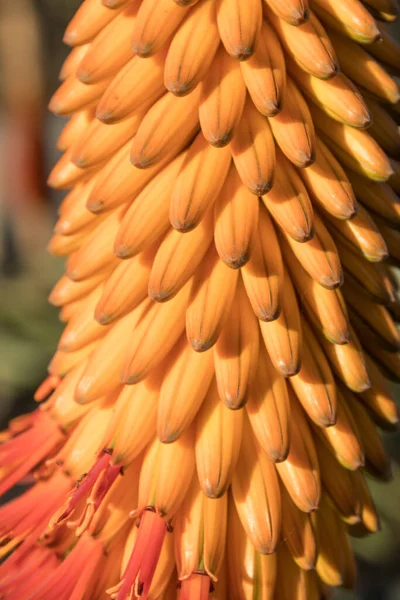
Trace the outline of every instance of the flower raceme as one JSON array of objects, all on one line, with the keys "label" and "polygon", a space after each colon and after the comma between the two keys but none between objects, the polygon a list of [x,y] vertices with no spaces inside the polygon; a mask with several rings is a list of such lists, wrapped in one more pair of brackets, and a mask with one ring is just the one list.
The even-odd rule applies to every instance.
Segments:
[{"label": "flower raceme", "polygon": [[400,181],[399,90],[393,75],[400,70],[400,51],[389,29],[398,12],[395,0],[104,0],[84,0],[64,35],[72,49],[61,71],[62,84],[49,105],[56,114],[69,117],[57,144],[63,155],[48,179],[55,188],[71,189],[62,204],[49,251],[67,258],[65,272],[49,296],[66,325],[46,379],[37,392],[38,410],[12,421],[0,444],[0,492],[24,480],[34,484],[0,509],[0,594],[3,599],[68,600],[208,600],[312,600],[325,597],[329,586],[353,587],[356,575],[349,537],[379,530],[379,521],[365,477],[390,478],[390,464],[376,428],[393,429],[399,420],[387,381],[400,378],[399,296],[394,269],[400,262]]}]

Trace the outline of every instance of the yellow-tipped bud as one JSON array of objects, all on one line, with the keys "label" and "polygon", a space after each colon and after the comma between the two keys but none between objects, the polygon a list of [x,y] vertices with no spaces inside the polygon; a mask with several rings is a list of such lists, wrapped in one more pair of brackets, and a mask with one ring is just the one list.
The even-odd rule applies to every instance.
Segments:
[{"label": "yellow-tipped bud", "polygon": [[391,475],[390,459],[386,453],[381,439],[376,427],[367,411],[356,395],[347,390],[343,390],[343,395],[344,399],[352,414],[355,420],[362,439],[365,455],[366,468],[373,476],[377,476],[384,480],[390,479]]},{"label": "yellow-tipped bud", "polygon": [[[328,361],[318,341],[315,337],[312,330],[306,322],[302,322],[303,334],[303,349],[301,367],[299,373],[291,378],[290,382],[298,398],[307,414],[314,423],[321,427],[328,427],[334,424],[336,420],[336,388],[332,372]],[[327,341],[328,345],[336,346]]]},{"label": "yellow-tipped bud", "polygon": [[184,335],[172,352],[171,366],[166,372],[161,389],[158,403],[157,432],[159,439],[166,444],[175,441],[190,424],[198,411],[209,389],[214,373],[212,352],[200,353],[194,352]]},{"label": "yellow-tipped bud", "polygon": [[52,460],[55,463],[59,462],[65,472],[69,473],[72,479],[76,480],[89,471],[98,452],[103,449],[101,445],[104,440],[112,415],[112,407],[105,405],[103,406],[97,406],[86,414],[75,429],[61,450]]},{"label": "yellow-tipped bud", "polygon": [[246,410],[255,436],[262,449],[273,462],[281,462],[287,458],[290,445],[290,407],[288,393],[285,381],[272,364],[265,349],[261,347],[258,359],[257,370],[250,386]]},{"label": "yellow-tipped bud", "polygon": [[229,409],[238,409],[247,401],[249,392],[249,385],[255,374],[259,348],[259,333],[257,320],[253,312],[243,285],[239,280],[230,314],[214,348],[214,358],[215,372],[219,396]]},{"label": "yellow-tipped bud", "polygon": [[243,267],[241,271],[245,288],[255,314],[260,320],[265,321],[273,320],[278,317],[281,307],[281,299],[284,277],[283,265],[281,252],[275,230],[267,210],[260,205],[258,227],[258,231],[254,241],[250,259]]},{"label": "yellow-tipped bud", "polygon": [[194,350],[201,352],[207,350],[215,344],[221,332],[230,310],[235,293],[239,272],[235,269],[228,268],[220,259],[212,244],[197,272],[193,285],[186,314],[186,329],[188,338]]},{"label": "yellow-tipped bud", "polygon": [[89,108],[93,103],[98,102],[110,83],[109,78],[95,84],[87,85],[78,80],[74,75],[70,75],[62,84],[51,98],[49,105],[49,109],[54,113],[61,116],[69,115],[76,111]]},{"label": "yellow-tipped bud", "polygon": [[211,385],[205,400],[196,420],[196,438],[195,447],[197,471],[201,487],[206,495],[211,498],[217,498],[224,494],[229,485],[238,460],[242,434],[243,411],[234,411],[227,408],[220,400],[215,380]]},{"label": "yellow-tipped bud", "polygon": [[355,317],[358,323],[361,321],[367,325],[373,335],[377,336],[379,340],[379,345],[387,350],[395,350],[400,348],[400,335],[394,322],[387,308],[382,305],[378,305],[365,296],[362,292],[355,287],[347,284],[344,289],[345,298],[351,308],[352,318]]},{"label": "yellow-tipped bud", "polygon": [[162,379],[163,371],[161,368],[159,373],[152,373],[144,380],[135,386],[124,386],[116,401],[113,422],[110,426],[111,438],[109,442],[113,449],[112,463],[116,465],[130,465],[143,450],[154,438],[156,427],[157,405]]},{"label": "yellow-tipped bud", "polygon": [[376,40],[380,34],[376,21],[370,13],[362,4],[359,0],[316,0],[313,4],[313,8],[322,21],[341,33],[342,33],[360,43],[370,44]]},{"label": "yellow-tipped bud", "polygon": [[385,241],[389,253],[389,257],[397,261],[400,261],[400,232],[396,229],[393,228],[388,225],[387,221],[381,218],[374,215],[374,219]]},{"label": "yellow-tipped bud", "polygon": [[219,34],[227,52],[234,58],[243,61],[247,60],[254,52],[258,35],[262,24],[262,6],[260,0],[249,0],[244,4],[237,0],[218,0],[217,11],[217,18]]},{"label": "yellow-tipped bud", "polygon": [[131,384],[141,380],[167,356],[185,329],[185,313],[190,293],[192,283],[190,280],[171,301],[160,305],[150,301],[145,301],[145,307],[140,320],[136,327],[135,333],[125,351],[125,359],[121,371],[121,382]]},{"label": "yellow-tipped bud", "polygon": [[182,503],[188,491],[194,472],[195,465],[194,450],[194,436],[193,429],[189,428],[178,440],[170,444],[164,444],[156,438],[148,447],[145,453],[140,474],[138,507],[132,512],[132,516],[138,515],[147,507],[152,506],[157,513],[167,521],[172,518]]},{"label": "yellow-tipped bud", "polygon": [[192,276],[202,261],[213,239],[213,216],[211,210],[194,230],[184,234],[173,229],[168,232],[159,247],[153,261],[148,287],[149,297],[158,302],[164,302],[173,298]]},{"label": "yellow-tipped bud", "polygon": [[60,212],[60,216],[54,228],[55,233],[69,236],[88,231],[92,225],[99,224],[103,219],[105,215],[96,215],[90,212],[86,206],[86,202],[98,180],[101,176],[103,172],[99,171],[86,181],[76,186],[74,196],[79,189],[79,202],[76,197],[74,203],[62,205]]},{"label": "yellow-tipped bud", "polygon": [[100,324],[105,325],[113,322],[124,316],[136,308],[147,296],[148,284],[152,262],[154,258],[156,250],[155,246],[151,246],[149,249],[129,260],[124,261],[119,264],[108,278],[106,283],[103,288],[101,296],[95,308],[94,317]]},{"label": "yellow-tipped bud", "polygon": [[251,193],[242,183],[236,168],[232,166],[221,192],[214,205],[215,235],[215,244],[221,260],[230,268],[237,269],[243,266],[250,258],[258,223],[259,201],[258,197]]},{"label": "yellow-tipped bud", "polygon": [[141,4],[134,25],[132,36],[132,50],[141,57],[150,57],[156,54],[166,43],[182,22],[186,15],[188,9],[178,6],[170,0],[144,0]]},{"label": "yellow-tipped bud", "polygon": [[95,119],[87,129],[87,133],[79,143],[74,145],[71,159],[78,167],[86,169],[91,168],[109,158],[129,141],[137,132],[143,113],[140,112],[131,117],[125,119],[121,122],[109,125]]},{"label": "yellow-tipped bud", "polygon": [[102,169],[96,179],[96,183],[88,198],[86,205],[88,210],[96,214],[109,211],[122,204],[126,203],[134,197],[145,187],[148,182],[154,178],[164,165],[158,164],[151,168],[146,170],[133,169],[130,160],[130,150],[131,142],[129,142],[119,150]]},{"label": "yellow-tipped bud", "polygon": [[372,136],[389,155],[398,156],[400,152],[400,134],[398,126],[396,122],[385,108],[380,105],[372,95],[367,97],[367,104],[372,116],[373,121],[369,131]]},{"label": "yellow-tipped bud", "polygon": [[107,25],[90,45],[90,47],[80,62],[76,73],[78,78],[83,82],[89,84],[95,83],[107,77],[112,76],[122,68],[132,57],[134,53],[131,47],[131,40],[132,30],[138,9],[138,5],[134,2]]},{"label": "yellow-tipped bud", "polygon": [[291,417],[290,421],[291,427],[290,444],[290,448],[288,456],[286,460],[276,464],[276,468],[285,487],[292,500],[301,511],[306,512],[315,511],[318,507],[321,490],[319,468],[316,450],[309,426],[306,419],[303,411],[292,391],[289,390]]},{"label": "yellow-tipped bud", "polygon": [[[88,43],[89,44],[84,44],[72,48],[64,61],[61,69],[59,75],[59,81],[65,81],[70,75],[76,75],[77,70],[85,55],[88,51],[92,44]],[[59,148],[58,143],[57,146],[61,151],[64,148]],[[64,128],[68,126],[68,122]],[[73,115],[76,117],[79,115]]]},{"label": "yellow-tipped bud", "polygon": [[100,286],[92,291],[84,301],[78,313],[70,319],[59,340],[58,349],[62,351],[73,351],[78,350],[104,336],[108,332],[108,327],[100,325],[94,318],[94,310],[99,300],[102,293],[102,286]]},{"label": "yellow-tipped bud", "polygon": [[371,383],[371,388],[363,392],[362,396],[362,400],[378,419],[382,425],[396,425],[399,421],[399,416],[397,407],[389,389],[387,382],[374,361],[366,354],[364,357],[366,363]]},{"label": "yellow-tipped bud", "polygon": [[299,371],[302,358],[302,328],[300,314],[294,289],[289,275],[285,271],[283,279],[283,284],[281,300],[281,310],[279,316],[271,321],[260,321],[260,325],[262,336],[270,358],[275,368],[285,377],[292,377]]},{"label": "yellow-tipped bud", "polygon": [[339,290],[330,290],[320,285],[305,272],[298,264],[293,261],[288,260],[286,264],[288,265],[292,278],[295,283],[297,289],[302,289],[303,293],[301,298],[303,307],[305,308],[308,317],[315,327],[321,330],[328,340],[334,343],[342,344],[348,342],[350,333],[349,333],[347,309],[342,295]]},{"label": "yellow-tipped bud", "polygon": [[278,565],[277,576],[279,583],[276,587],[275,600],[288,600],[295,597],[298,600],[318,600],[321,596],[318,588],[319,582],[313,570],[305,570],[301,568],[295,563],[290,551],[288,543],[282,543],[277,553],[277,561]]},{"label": "yellow-tipped bud", "polygon": [[349,241],[364,257],[373,262],[380,262],[388,257],[388,250],[384,239],[378,229],[374,221],[367,210],[362,205],[358,205],[358,214],[349,220],[339,220],[328,217],[329,221],[333,227],[332,232],[337,231]]},{"label": "yellow-tipped bud", "polygon": [[[168,158],[170,159],[177,155],[187,144],[191,140],[198,129],[198,110],[200,95],[200,89],[196,89],[189,97],[177,98],[169,92],[158,100],[145,115],[134,138],[131,153],[131,161],[133,165],[141,169],[146,169]],[[165,114],[169,115],[171,121],[165,119]]]},{"label": "yellow-tipped bud", "polygon": [[337,54],[342,70],[357,84],[362,86],[375,95],[387,102],[395,104],[400,100],[400,89],[395,81],[373,57],[359,45],[347,38],[330,31],[329,36]]},{"label": "yellow-tipped bud", "polygon": [[[368,47],[368,51],[376,58],[381,61],[398,70],[400,63],[399,55],[400,49],[399,43],[397,36],[393,36],[393,33],[390,28],[384,23],[380,22],[379,25],[380,38]],[[388,0],[390,1],[394,2],[394,0]]]},{"label": "yellow-tipped bud", "polygon": [[111,10],[107,7],[97,0],[84,0],[84,1],[69,24],[67,28],[63,39],[66,44],[72,46],[85,44],[97,36],[103,29],[109,23],[118,16],[118,10]]},{"label": "yellow-tipped bud", "polygon": [[323,140],[331,150],[336,157],[347,167],[375,181],[385,181],[389,179],[393,172],[389,159],[385,153],[370,135],[365,131],[339,123],[329,117],[315,105],[312,109],[313,121]]},{"label": "yellow-tipped bud", "polygon": [[247,61],[241,63],[241,70],[247,89],[254,104],[260,113],[266,116],[271,116],[277,113],[282,107],[284,93],[286,85],[286,71],[284,55],[278,38],[274,30],[268,22],[264,20],[261,27],[254,53]]},{"label": "yellow-tipped bud", "polygon": [[49,374],[56,375],[63,377],[77,365],[82,361],[89,357],[98,346],[98,342],[96,341],[81,349],[70,353],[57,351],[50,362],[48,368]]},{"label": "yellow-tipped bud", "polygon": [[[115,238],[114,249],[117,256],[121,258],[128,258],[146,249],[159,239],[161,235],[165,234],[169,227],[168,213],[169,207],[169,200],[174,184],[174,179],[177,175],[184,159],[184,155],[180,155],[154,178],[154,174],[150,177],[151,181],[135,199],[123,216],[118,233]],[[148,170],[140,171],[130,166],[133,173],[146,173]]]},{"label": "yellow-tipped bud", "polygon": [[108,268],[117,262],[113,252],[113,242],[120,226],[121,212],[120,210],[112,212],[105,220],[103,220],[88,239],[82,245],[77,252],[71,254],[67,262],[67,273],[70,278],[75,281],[81,281],[91,277],[105,268]]},{"label": "yellow-tipped bud", "polygon": [[178,576],[180,580],[186,580],[192,573],[203,571],[214,581],[218,580],[221,567],[224,557],[226,540],[227,518],[228,498],[226,494],[217,499],[210,499],[203,492],[195,476],[191,486],[180,511],[174,522],[175,554],[176,552]]},{"label": "yellow-tipped bud", "polygon": [[240,120],[244,106],[246,94],[246,88],[242,77],[239,63],[229,56],[224,49],[220,47],[206,76],[201,85],[202,90],[199,114],[201,127],[204,136],[213,146],[222,147],[229,143]]},{"label": "yellow-tipped bud", "polygon": [[290,25],[297,26],[308,20],[309,16],[309,7],[308,0],[265,0],[266,3],[277,16],[285,21]]},{"label": "yellow-tipped bud", "polygon": [[[307,273],[318,283],[322,286],[328,289],[335,289],[341,285],[343,280],[343,274],[338,251],[334,242],[329,232],[323,224],[322,220],[316,215],[314,215],[314,235],[312,239],[304,243],[300,243],[287,235],[285,236],[287,244],[290,248],[285,254],[286,263],[290,264],[293,260],[291,253],[295,256]],[[286,243],[282,246],[286,249]]]},{"label": "yellow-tipped bud", "polygon": [[368,389],[371,385],[361,346],[355,332],[350,327],[350,339],[349,343],[342,345],[332,344],[320,336],[320,341],[329,360],[334,370],[339,377],[345,384],[350,389],[356,392],[360,393]]},{"label": "yellow-tipped bud", "polygon": [[375,533],[380,530],[380,523],[378,515],[366,481],[361,472],[358,471],[352,474],[362,506],[361,517],[362,523],[368,532]]},{"label": "yellow-tipped bud", "polygon": [[216,17],[216,8],[214,0],[207,0],[197,5],[195,9],[189,13],[188,17],[173,38],[169,48],[165,65],[164,76],[165,87],[174,94],[182,96],[190,93],[204,77],[209,69],[219,45],[219,38]]},{"label": "yellow-tipped bud", "polygon": [[276,565],[277,561],[276,554],[263,555],[256,551],[250,539],[247,535],[239,518],[234,503],[230,497],[229,506],[228,535],[228,577],[230,593],[236,598],[243,598],[243,600],[253,600],[256,593],[261,600],[273,600],[277,573],[276,572]]},{"label": "yellow-tipped bud", "polygon": [[390,280],[383,266],[379,263],[375,263],[368,261],[358,253],[356,248],[344,238],[336,235],[336,244],[338,248],[347,281],[359,288],[363,288],[374,301],[383,304],[387,304],[395,300],[395,292],[393,284]]},{"label": "yellow-tipped bud", "polygon": [[48,185],[56,189],[68,189],[79,183],[84,183],[92,176],[97,174],[102,164],[89,170],[84,170],[76,166],[72,161],[72,153],[74,148],[73,146],[66,151],[53,168],[47,180]]},{"label": "yellow-tipped bud", "polygon": [[[61,152],[64,152],[70,148],[84,137],[88,127],[93,120],[95,109],[92,107],[77,111],[74,115],[72,115],[64,126],[58,139],[56,145],[57,149]],[[64,203],[65,197],[62,203]]]},{"label": "yellow-tipped bud", "polygon": [[75,397],[78,402],[83,404],[94,400],[108,393],[112,392],[120,386],[120,372],[132,334],[133,329],[140,320],[143,314],[144,307],[147,306],[147,302],[140,305],[134,310],[118,321],[96,347],[91,357],[79,383],[75,391]]},{"label": "yellow-tipped bud", "polygon": [[329,80],[322,80],[302,70],[294,61],[290,60],[288,64],[291,74],[302,91],[325,112],[331,117],[339,122],[359,128],[366,128],[371,122],[371,116],[367,106],[357,87],[353,84],[351,80],[342,73],[338,73],[335,77]]},{"label": "yellow-tipped bud", "polygon": [[367,0],[364,2],[374,10],[378,12],[379,18],[385,21],[389,21],[390,22],[396,20],[399,10],[397,0]]},{"label": "yellow-tipped bud", "polygon": [[361,520],[362,504],[353,475],[359,471],[349,471],[340,464],[324,439],[319,435],[316,442],[322,482],[331,504],[338,513],[343,521],[350,525],[358,524]]},{"label": "yellow-tipped bud", "polygon": [[286,156],[295,166],[303,168],[308,166],[314,162],[315,156],[315,133],[311,115],[306,102],[291,78],[288,78],[287,81],[283,106],[281,111],[268,119],[275,139],[281,150]]},{"label": "yellow-tipped bud", "polygon": [[289,55],[302,69],[317,77],[323,79],[327,79],[334,76],[339,69],[337,59],[332,45],[324,29],[314,14],[310,10],[310,16],[308,21],[296,27],[295,28],[282,19],[276,16],[266,4],[266,15],[273,25],[277,33],[282,44]]},{"label": "yellow-tipped bud", "polygon": [[327,428],[319,428],[315,427],[314,431],[319,439],[329,447],[329,449],[344,468],[351,470],[355,470],[364,465],[364,452],[362,442],[361,432],[359,431],[350,411],[346,404],[345,398],[337,391],[338,402],[336,423],[332,426]]},{"label": "yellow-tipped bud", "polygon": [[346,580],[346,576],[348,569],[352,566],[346,562],[355,560],[349,549],[346,528],[323,494],[317,517],[317,523],[319,546],[319,552],[316,567],[317,572],[319,576],[327,585],[334,586],[343,585]]},{"label": "yellow-tipped bud", "polygon": [[283,230],[286,233],[299,242],[303,242],[311,238],[313,230],[313,212],[310,199],[298,173],[291,164],[281,152],[277,150],[277,159],[274,178],[274,183],[272,189],[261,198],[274,219]]},{"label": "yellow-tipped bud", "polygon": [[267,120],[257,110],[249,96],[247,96],[245,107],[234,137],[230,145],[236,168],[243,183],[250,191],[258,196],[265,194],[271,189],[272,185],[275,166],[275,147],[273,137]]},{"label": "yellow-tipped bud", "polygon": [[309,570],[315,567],[317,556],[317,548],[315,532],[309,515],[301,510],[294,504],[284,486],[281,482],[282,518],[282,532],[284,540],[290,551],[294,560],[301,569]]},{"label": "yellow-tipped bud", "polygon": [[281,527],[281,505],[279,484],[275,466],[262,451],[253,434],[247,416],[245,416],[243,426],[243,437],[238,462],[232,480],[232,493],[238,515],[247,535],[253,544],[256,550],[262,554],[270,554],[275,552],[280,537]]},{"label": "yellow-tipped bud", "polygon": [[349,219],[355,215],[357,208],[357,202],[351,185],[345,173],[340,164],[322,141],[317,136],[316,143],[316,157],[315,162],[306,169],[299,170],[299,173],[314,203],[322,208],[337,219]]},{"label": "yellow-tipped bud", "polygon": [[[351,184],[358,199],[370,209],[388,221],[392,222],[396,225],[400,225],[400,198],[391,186],[395,176],[390,179],[390,184],[374,182],[368,180],[356,173],[348,171],[348,176]],[[392,166],[395,161],[391,161]]]},{"label": "yellow-tipped bud", "polygon": [[142,111],[160,98],[165,90],[163,82],[163,76],[165,61],[165,52],[161,52],[148,60],[144,61],[137,57],[132,58],[111,82],[106,91],[97,105],[96,112],[97,118],[106,123],[112,123],[133,115],[138,111]]},{"label": "yellow-tipped bud", "polygon": [[[197,226],[216,199],[225,181],[231,161],[230,147],[216,148],[209,143],[200,132],[186,154],[175,181],[170,202],[170,221],[173,227],[179,231],[186,232]],[[210,181],[214,183],[210,186]]]}]

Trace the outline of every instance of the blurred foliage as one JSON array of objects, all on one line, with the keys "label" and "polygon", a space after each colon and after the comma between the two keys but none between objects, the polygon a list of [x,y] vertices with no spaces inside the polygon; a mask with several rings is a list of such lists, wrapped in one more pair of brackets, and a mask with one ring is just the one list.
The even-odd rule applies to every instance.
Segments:
[{"label": "blurred foliage", "polygon": [[[52,356],[57,338],[61,331],[61,323],[58,319],[57,311],[48,304],[47,297],[62,269],[62,262],[46,254],[44,245],[46,238],[50,237],[51,227],[45,227],[46,237],[41,238],[39,232],[43,234],[43,228],[32,227],[31,236],[38,236],[34,249],[31,244],[28,255],[15,239],[14,252],[3,255],[3,273],[0,277],[1,294],[0,315],[0,385],[4,391],[19,393],[24,390],[31,389],[45,376],[47,364]],[[9,231],[9,235],[15,235],[15,228]]]}]

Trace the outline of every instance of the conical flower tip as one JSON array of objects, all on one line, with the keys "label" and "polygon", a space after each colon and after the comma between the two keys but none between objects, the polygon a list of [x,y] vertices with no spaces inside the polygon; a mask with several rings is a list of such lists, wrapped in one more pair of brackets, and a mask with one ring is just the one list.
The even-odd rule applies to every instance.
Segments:
[{"label": "conical flower tip", "polygon": [[119,584],[107,590],[107,592],[113,600],[128,600],[139,597],[142,600],[147,600],[153,578],[161,552],[166,534],[169,529],[169,525],[150,507],[143,512],[140,521],[137,539],[121,580]]},{"label": "conical flower tip", "polygon": [[[89,526],[96,512],[105,496],[120,473],[122,472],[120,467],[111,465],[111,453],[107,448],[97,460],[91,470],[77,481],[75,488],[69,494],[65,503],[53,516],[49,524],[49,530],[61,525],[66,522],[69,527],[76,529],[76,534],[81,535]],[[86,498],[86,502],[82,514],[74,521],[69,520],[80,503],[80,502]]]},{"label": "conical flower tip", "polygon": [[42,383],[37,389],[34,395],[34,399],[38,402],[42,401],[48,396],[61,384],[62,378],[58,375],[54,374],[50,374]]},{"label": "conical flower tip", "polygon": [[277,0],[268,0],[267,3],[276,15],[291,25],[297,26],[303,23],[309,19],[309,5],[308,0],[287,0],[283,1]]}]

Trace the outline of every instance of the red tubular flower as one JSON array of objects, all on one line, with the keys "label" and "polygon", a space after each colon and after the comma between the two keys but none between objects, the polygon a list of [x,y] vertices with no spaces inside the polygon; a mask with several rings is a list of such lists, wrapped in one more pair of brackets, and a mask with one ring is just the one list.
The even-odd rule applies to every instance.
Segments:
[{"label": "red tubular flower", "polygon": [[31,419],[23,423],[26,428],[0,446],[0,465],[3,469],[0,476],[0,496],[8,490],[56,450],[65,437],[57,422],[46,413],[39,410],[32,413]]},{"label": "red tubular flower", "polygon": [[55,570],[53,569],[49,576],[36,587],[29,597],[32,600],[66,600],[82,598],[83,591],[90,585],[98,563],[103,553],[103,547],[100,541],[96,540],[89,536],[83,535],[65,559]]},{"label": "red tubular flower", "polygon": [[[48,480],[39,482],[19,497],[0,508],[0,545],[4,546],[13,541],[15,546],[25,536],[34,532],[39,536],[46,527],[50,517],[63,499],[70,488],[70,479],[60,472],[58,472]],[[27,538],[25,538],[24,544],[26,544]],[[9,560],[16,556],[14,554]]]},{"label": "red tubular flower", "polygon": [[136,542],[120,583],[107,591],[113,599],[120,600],[131,600],[138,597],[142,600],[147,600],[153,577],[155,572],[162,548],[165,536],[168,530],[168,524],[151,508],[145,510],[140,519],[139,530]]}]

